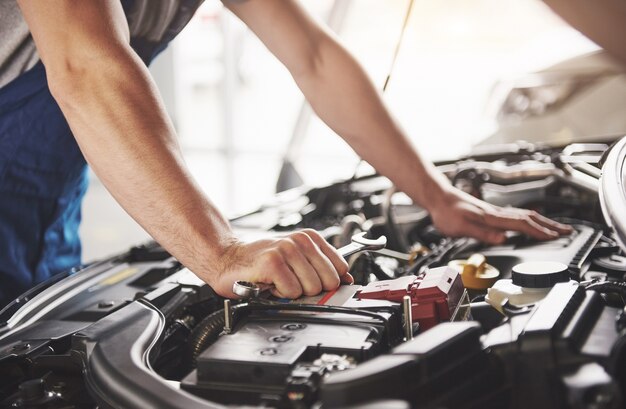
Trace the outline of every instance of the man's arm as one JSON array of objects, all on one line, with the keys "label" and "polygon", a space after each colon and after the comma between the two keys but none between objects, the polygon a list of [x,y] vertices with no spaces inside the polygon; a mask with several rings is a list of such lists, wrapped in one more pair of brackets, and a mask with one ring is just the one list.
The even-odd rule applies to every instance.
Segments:
[{"label": "man's arm", "polygon": [[295,0],[254,0],[242,1],[224,0],[224,4],[248,25],[274,54],[284,63],[320,118],[348,142],[359,155],[370,163],[382,174],[388,177],[415,201],[428,209],[436,225],[443,233],[456,236],[468,235],[493,244],[505,240],[505,230],[517,230],[539,239],[549,239],[569,231],[569,227],[556,223],[532,211],[496,207],[479,200],[452,187],[431,163],[422,159],[386,108],[380,96],[362,68],[331,34],[308,15]]},{"label": "man's arm", "polygon": [[598,0],[594,1],[580,0],[543,0],[549,7],[562,18],[599,45],[626,67],[626,2],[619,0]]},{"label": "man's arm", "polygon": [[324,289],[334,289],[340,282],[340,274],[345,281],[350,281],[345,261],[316,232],[310,231],[296,233],[281,239],[242,243],[237,240],[227,221],[193,181],[185,165],[173,130],[155,86],[145,66],[129,45],[128,26],[119,0],[95,1],[56,0],[52,1],[20,0],[19,4],[27,21],[47,72],[49,88],[62,110],[87,161],[122,207],[162,245],[186,266],[211,285],[220,295],[231,296],[232,283],[238,279],[275,284],[274,292],[278,295],[292,297],[315,294]]}]

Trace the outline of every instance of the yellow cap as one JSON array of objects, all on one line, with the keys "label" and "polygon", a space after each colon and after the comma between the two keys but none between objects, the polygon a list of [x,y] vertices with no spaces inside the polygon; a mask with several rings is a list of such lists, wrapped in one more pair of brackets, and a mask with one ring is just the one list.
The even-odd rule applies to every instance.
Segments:
[{"label": "yellow cap", "polygon": [[486,259],[484,255],[477,253],[471,256],[466,260],[454,260],[449,262],[448,266],[457,270],[461,275],[462,281],[465,287],[471,289],[485,289],[489,288],[498,280],[500,273],[496,268],[486,263]]}]

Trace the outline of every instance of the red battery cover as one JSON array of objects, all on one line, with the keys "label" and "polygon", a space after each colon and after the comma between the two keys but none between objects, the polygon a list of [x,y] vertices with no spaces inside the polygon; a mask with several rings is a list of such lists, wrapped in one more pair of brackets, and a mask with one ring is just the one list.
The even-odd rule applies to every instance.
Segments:
[{"label": "red battery cover", "polygon": [[356,297],[362,299],[386,300],[401,303],[404,296],[409,295],[411,298],[413,321],[419,323],[422,330],[428,329],[443,321],[449,321],[454,311],[457,307],[464,293],[464,289],[460,275],[456,270],[448,267],[440,267],[427,270],[423,275],[417,276],[412,275],[395,279],[371,283],[363,287]]}]

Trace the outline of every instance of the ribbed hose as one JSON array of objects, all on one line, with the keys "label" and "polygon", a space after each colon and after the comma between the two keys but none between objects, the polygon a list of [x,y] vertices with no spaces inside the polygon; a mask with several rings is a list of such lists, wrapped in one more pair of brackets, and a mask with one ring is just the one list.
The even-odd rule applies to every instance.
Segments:
[{"label": "ribbed hose", "polygon": [[593,290],[599,292],[615,292],[619,293],[624,296],[626,296],[626,282],[616,282],[605,281],[601,282],[593,283],[586,287],[587,290]]},{"label": "ribbed hose", "polygon": [[197,358],[199,355],[207,346],[216,341],[219,335],[222,331],[225,323],[224,316],[224,309],[215,312],[208,316],[199,323],[191,334],[191,340],[189,344],[190,358],[192,369],[197,366]]}]

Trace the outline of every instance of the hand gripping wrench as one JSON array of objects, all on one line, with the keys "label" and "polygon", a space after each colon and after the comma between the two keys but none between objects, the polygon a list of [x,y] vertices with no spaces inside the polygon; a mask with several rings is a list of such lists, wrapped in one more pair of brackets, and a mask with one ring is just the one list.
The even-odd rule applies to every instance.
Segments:
[{"label": "hand gripping wrench", "polygon": [[[362,251],[371,251],[383,249],[386,246],[387,240],[385,236],[381,236],[376,239],[369,239],[365,238],[366,232],[362,232],[353,236],[351,239],[351,243],[338,249],[338,253],[345,258]],[[246,281],[238,280],[233,285],[232,290],[234,294],[243,298],[256,298],[263,292],[273,287],[273,284],[259,283],[253,283]]]}]

